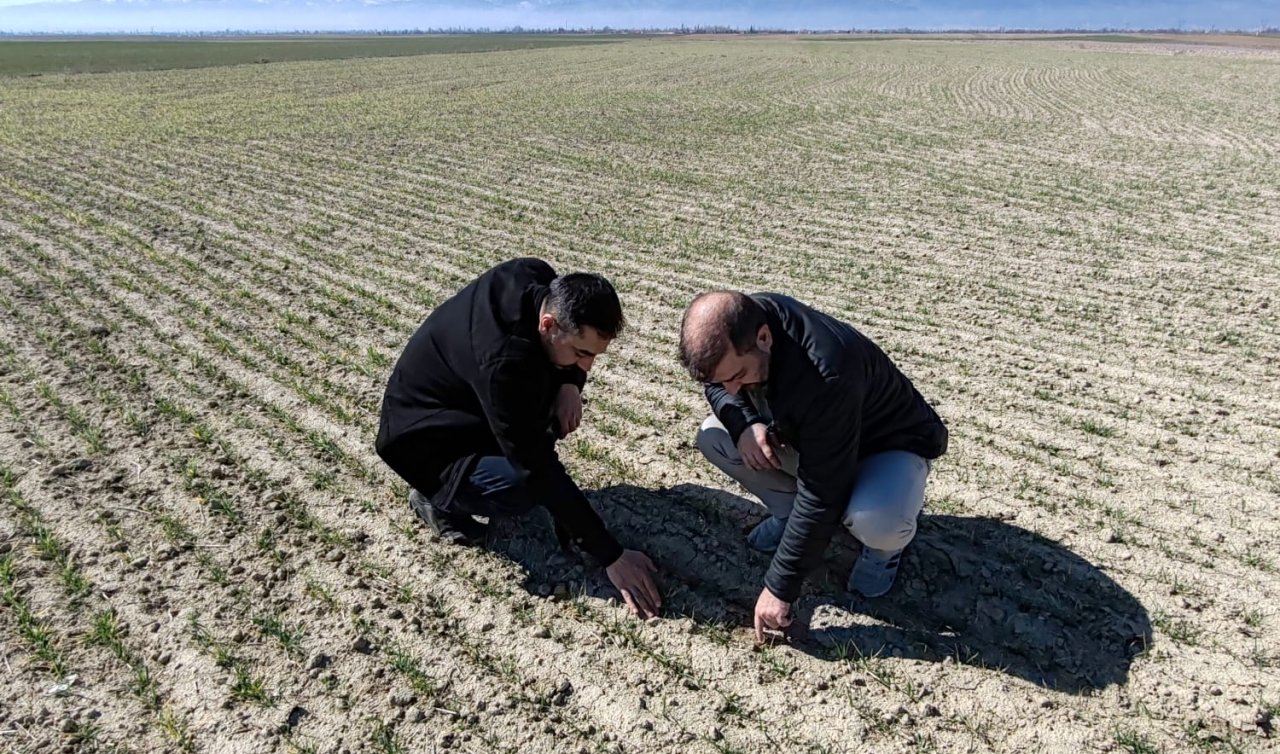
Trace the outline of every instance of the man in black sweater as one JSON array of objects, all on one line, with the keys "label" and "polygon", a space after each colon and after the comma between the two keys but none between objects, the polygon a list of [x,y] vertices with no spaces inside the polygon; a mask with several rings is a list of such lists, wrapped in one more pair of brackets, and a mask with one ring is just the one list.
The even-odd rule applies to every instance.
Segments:
[{"label": "man in black sweater", "polygon": [[517,516],[540,504],[550,510],[562,547],[576,545],[601,564],[633,613],[650,618],[662,605],[651,575],[656,569],[644,553],[621,548],[558,459],[554,442],[577,429],[582,417],[581,391],[594,362],[626,324],[616,292],[604,277],[582,273],[558,276],[548,264],[538,259],[517,259],[495,266],[435,309],[412,336],[390,376],[384,396],[376,449],[382,459],[411,486],[410,505],[444,541],[466,544],[482,541],[486,530],[474,517]]},{"label": "man in black sweater", "polygon": [[837,526],[843,525],[864,545],[849,578],[849,589],[874,598],[891,589],[902,550],[914,536],[931,461],[946,451],[948,432],[938,415],[887,356],[856,329],[784,295],[716,291],[696,297],[683,316],[680,359],[694,378],[703,383],[713,412],[699,430],[697,444],[707,458],[763,501],[771,515],[748,535],[751,546],[775,553],[754,612],[757,640],[763,640],[763,630],[789,626],[790,604],[798,598],[804,577],[820,560]]}]

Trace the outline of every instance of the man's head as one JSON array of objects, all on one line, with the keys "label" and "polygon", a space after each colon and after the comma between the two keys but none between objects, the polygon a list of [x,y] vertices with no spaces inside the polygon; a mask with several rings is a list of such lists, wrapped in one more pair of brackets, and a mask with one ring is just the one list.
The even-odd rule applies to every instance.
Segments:
[{"label": "man's head", "polygon": [[704,383],[718,383],[735,396],[744,387],[760,385],[767,381],[772,337],[763,307],[751,297],[737,291],[714,291],[698,295],[686,310],[681,327],[680,360],[693,378]]},{"label": "man's head", "polygon": [[625,325],[625,320],[617,293],[610,283],[601,276],[585,273],[574,273],[554,278],[539,313],[538,331],[549,358],[558,367],[566,368],[576,365],[588,373],[592,367],[595,357],[605,352],[610,342],[621,333]]}]

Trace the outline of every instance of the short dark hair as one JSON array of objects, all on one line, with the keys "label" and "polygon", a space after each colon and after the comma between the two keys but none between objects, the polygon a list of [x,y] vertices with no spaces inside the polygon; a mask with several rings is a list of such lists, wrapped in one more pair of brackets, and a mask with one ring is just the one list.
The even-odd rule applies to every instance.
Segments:
[{"label": "short dark hair", "polygon": [[[738,355],[754,352],[759,328],[767,324],[766,312],[759,302],[747,295],[736,291],[713,291],[696,296],[685,313],[681,325],[680,361],[692,377],[699,382],[709,382],[716,368],[727,354],[731,346]],[[715,296],[716,303],[703,320],[691,324],[690,314],[704,298]]]},{"label": "short dark hair", "polygon": [[621,304],[615,289],[603,276],[587,273],[572,273],[557,277],[550,283],[545,305],[550,313],[554,315],[561,329],[578,334],[585,325],[594,328],[605,338],[612,339],[621,334],[626,323]]}]

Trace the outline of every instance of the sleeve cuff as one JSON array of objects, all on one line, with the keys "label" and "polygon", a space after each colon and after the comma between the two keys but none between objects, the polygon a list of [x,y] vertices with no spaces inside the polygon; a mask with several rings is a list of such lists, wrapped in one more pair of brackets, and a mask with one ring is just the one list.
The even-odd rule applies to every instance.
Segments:
[{"label": "sleeve cuff", "polygon": [[[772,567],[765,577],[765,586],[775,597],[784,602],[793,603],[798,599],[802,580],[798,579],[788,579],[775,574]],[[794,581],[795,583],[788,583]]]}]

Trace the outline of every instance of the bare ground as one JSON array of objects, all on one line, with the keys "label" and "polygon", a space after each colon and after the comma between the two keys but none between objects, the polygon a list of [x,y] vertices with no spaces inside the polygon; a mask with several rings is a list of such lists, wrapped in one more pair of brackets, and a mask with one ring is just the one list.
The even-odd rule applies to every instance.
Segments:
[{"label": "bare ground", "polygon": [[[819,48],[775,41],[642,43],[600,48],[6,82],[0,120],[0,409],[3,470],[0,741],[15,751],[1046,751],[1270,751],[1276,748],[1278,411],[1276,117],[1280,69],[1268,57],[1195,59],[1013,44],[896,43]],[[768,561],[742,542],[760,510],[710,472],[690,443],[706,407],[673,361],[680,308],[696,291],[722,286],[787,291],[848,319],[882,343],[949,420],[954,444],[931,478],[927,512],[894,592],[869,602],[842,592],[856,543],[838,538],[798,607],[804,623],[784,644],[753,648],[747,618]],[[520,253],[610,274],[624,294],[633,328],[592,375],[586,426],[562,452],[613,530],[659,562],[667,615],[646,624],[628,618],[597,569],[559,554],[542,518],[498,523],[487,550],[455,550],[431,541],[370,449],[382,384],[400,346],[428,309],[490,263]]]}]

